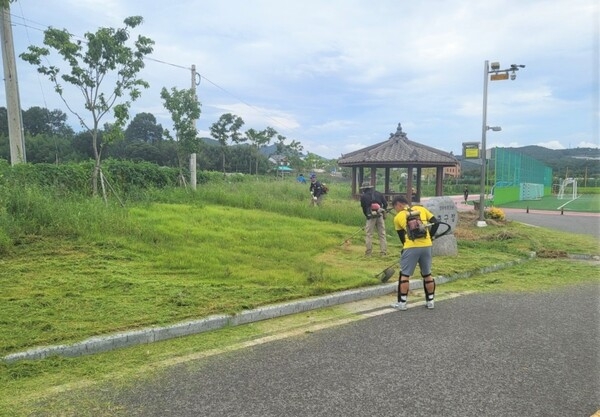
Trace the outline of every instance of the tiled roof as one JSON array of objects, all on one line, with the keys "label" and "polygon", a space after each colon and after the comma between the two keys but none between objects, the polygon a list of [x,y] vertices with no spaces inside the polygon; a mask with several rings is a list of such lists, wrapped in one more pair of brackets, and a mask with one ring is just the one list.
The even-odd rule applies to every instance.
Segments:
[{"label": "tiled roof", "polygon": [[343,166],[391,166],[395,167],[416,166],[428,167],[447,166],[455,166],[459,161],[450,153],[446,152],[409,140],[399,124],[396,133],[390,136],[388,140],[370,146],[344,155],[338,159],[338,165]]}]

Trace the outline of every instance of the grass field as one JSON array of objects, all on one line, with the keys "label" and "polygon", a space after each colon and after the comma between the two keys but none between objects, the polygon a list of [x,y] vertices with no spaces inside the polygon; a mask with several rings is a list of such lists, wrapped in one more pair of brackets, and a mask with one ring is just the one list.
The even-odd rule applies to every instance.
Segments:
[{"label": "grass field", "polygon": [[555,196],[546,196],[539,200],[519,201],[507,203],[499,206],[505,208],[521,208],[525,209],[528,207],[533,210],[546,210],[561,211],[559,210],[578,212],[583,212],[600,213],[600,194],[584,194],[573,200],[570,196],[565,196],[565,198],[560,200]]},{"label": "grass field", "polygon": [[[73,343],[97,335],[183,321],[342,290],[377,285],[376,274],[397,261],[400,243],[388,218],[389,257],[364,257],[363,219],[358,202],[350,198],[347,187],[334,187],[320,208],[309,207],[307,187],[290,182],[255,182],[206,184],[193,194],[177,190],[150,195],[147,202],[129,203],[127,207],[61,198],[43,190],[7,194],[0,222],[7,235],[0,263],[0,355],[46,345]],[[200,335],[81,358],[52,357],[42,361],[0,362],[0,416],[39,415],[89,416],[117,415],[108,404],[94,402],[81,388],[113,380],[127,385],[132,378],[200,352],[250,340],[273,329],[279,319]],[[538,258],[513,268],[440,286],[440,294],[465,291],[535,291],[597,280],[597,264],[571,261],[565,257],[565,233],[539,228],[525,230],[517,223],[490,220],[487,228],[476,228],[476,211],[459,212],[460,221],[455,231],[460,256],[434,258],[434,275],[452,275],[529,257],[530,251],[538,252]],[[600,255],[598,241],[591,236],[569,236],[569,253]],[[333,310],[300,315],[307,320],[338,314]]]}]

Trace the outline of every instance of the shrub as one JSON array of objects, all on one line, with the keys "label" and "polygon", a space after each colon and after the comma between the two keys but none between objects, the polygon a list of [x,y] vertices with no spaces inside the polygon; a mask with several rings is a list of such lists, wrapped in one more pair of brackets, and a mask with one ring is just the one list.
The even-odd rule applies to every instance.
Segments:
[{"label": "shrub", "polygon": [[505,215],[504,211],[499,208],[495,207],[491,207],[491,208],[485,210],[485,217],[488,218],[503,221],[505,220]]}]

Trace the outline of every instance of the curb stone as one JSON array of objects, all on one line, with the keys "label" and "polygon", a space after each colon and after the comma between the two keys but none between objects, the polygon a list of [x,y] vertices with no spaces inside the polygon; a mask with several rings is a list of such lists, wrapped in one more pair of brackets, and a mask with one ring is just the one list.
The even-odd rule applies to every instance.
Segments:
[{"label": "curb stone", "polygon": [[[47,358],[53,356],[76,357],[104,352],[116,349],[154,342],[216,330],[228,326],[235,326],[308,311],[390,294],[397,291],[397,282],[361,289],[349,290],[323,296],[248,310],[232,315],[217,315],[197,320],[183,322],[163,327],[155,327],[103,336],[94,337],[69,345],[58,345],[42,347],[7,355],[2,358],[4,362],[11,363],[23,360],[35,360]],[[535,258],[537,253],[531,252],[529,257],[449,276],[439,276],[435,278],[437,284],[443,284],[456,280],[496,271],[522,263]],[[422,280],[410,280],[410,291],[422,288]],[[600,257],[588,255],[568,255],[573,259],[591,259],[598,260]]]}]

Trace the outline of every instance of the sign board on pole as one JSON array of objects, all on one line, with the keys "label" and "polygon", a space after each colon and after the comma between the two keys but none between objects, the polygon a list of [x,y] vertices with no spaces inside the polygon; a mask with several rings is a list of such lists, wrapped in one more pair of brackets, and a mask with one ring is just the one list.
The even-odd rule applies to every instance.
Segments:
[{"label": "sign board on pole", "polygon": [[508,72],[504,72],[506,73],[499,73],[493,74],[490,76],[490,80],[492,81],[501,80],[507,80],[509,77]]},{"label": "sign board on pole", "polygon": [[480,155],[479,142],[464,142],[463,145],[463,158],[468,159],[479,159]]}]

